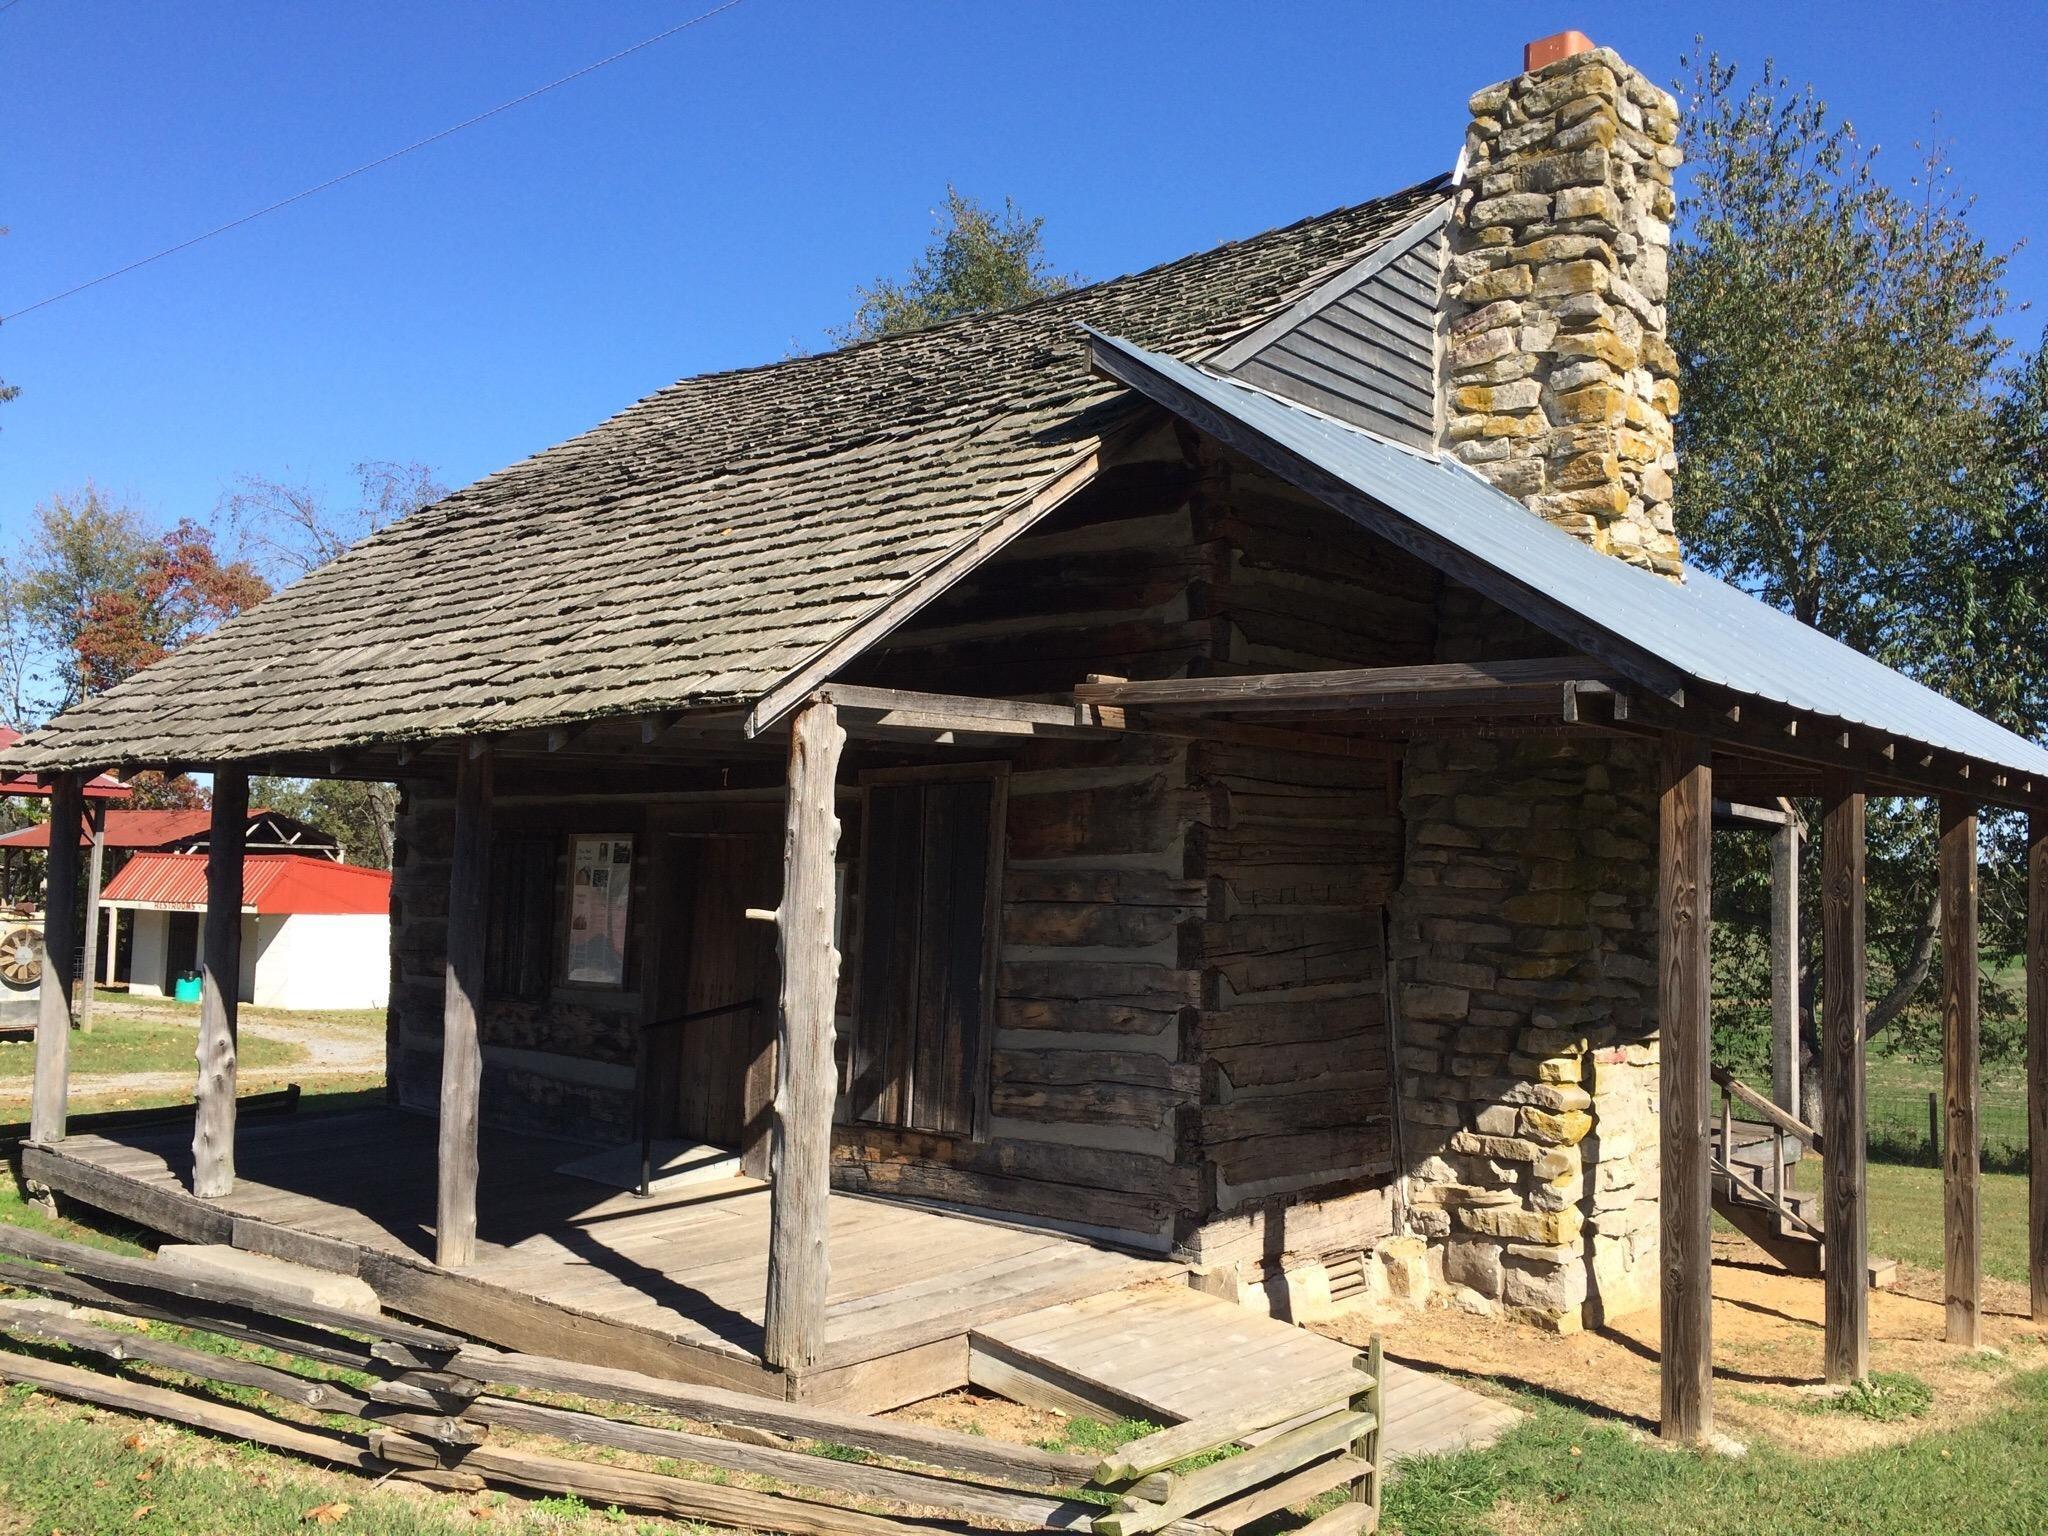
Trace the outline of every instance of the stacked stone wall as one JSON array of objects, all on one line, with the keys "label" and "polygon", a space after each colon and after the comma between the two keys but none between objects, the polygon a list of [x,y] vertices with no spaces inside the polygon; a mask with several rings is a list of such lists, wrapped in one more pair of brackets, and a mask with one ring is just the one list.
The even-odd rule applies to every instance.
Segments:
[{"label": "stacked stone wall", "polygon": [[1656,808],[1649,751],[1630,741],[1562,738],[1420,740],[1410,747],[1404,777],[1405,871],[1393,905],[1392,961],[1399,984],[1399,1062],[1409,1223],[1434,1248],[1454,1300],[1478,1312],[1502,1311],[1561,1332],[1641,1307],[1656,1298],[1658,1185],[1655,885]]}]

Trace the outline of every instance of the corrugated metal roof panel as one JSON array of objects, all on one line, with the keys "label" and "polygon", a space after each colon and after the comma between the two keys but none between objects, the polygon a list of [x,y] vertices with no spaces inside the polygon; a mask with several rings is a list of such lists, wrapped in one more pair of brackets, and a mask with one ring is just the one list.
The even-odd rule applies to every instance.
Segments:
[{"label": "corrugated metal roof panel", "polygon": [[[1319,468],[1447,543],[1453,544],[1633,649],[1699,682],[1960,754],[2026,775],[2048,776],[2048,751],[1723,581],[1689,566],[1682,586],[1608,556],[1528,512],[1523,505],[1456,462],[1418,453],[1270,395],[1097,332],[1095,343],[1108,370],[1145,393],[1147,371]],[[1138,368],[1117,368],[1119,354]]]},{"label": "corrugated metal roof panel", "polygon": [[[335,862],[319,855],[263,854],[244,858],[243,909],[264,914],[383,914],[389,911],[390,873]],[[101,898],[104,905],[141,907],[153,910],[203,910],[206,904],[206,854],[139,852],[106,885]]]}]

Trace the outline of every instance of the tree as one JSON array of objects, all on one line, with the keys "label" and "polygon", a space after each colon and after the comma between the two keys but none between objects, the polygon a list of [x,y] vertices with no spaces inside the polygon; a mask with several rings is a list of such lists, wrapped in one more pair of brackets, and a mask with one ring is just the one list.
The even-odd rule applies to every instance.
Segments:
[{"label": "tree", "polygon": [[335,558],[364,538],[448,494],[427,465],[368,460],[352,467],[359,491],[352,505],[337,508],[311,484],[244,475],[221,505],[224,520],[237,534],[243,552],[280,587]]},{"label": "tree", "polygon": [[902,279],[883,277],[855,291],[859,302],[850,326],[830,332],[841,345],[916,330],[963,315],[1007,308],[1067,290],[1076,280],[1052,271],[1043,252],[1042,218],[1025,218],[1007,197],[999,214],[948,186],[945,207],[935,215],[933,238]]},{"label": "tree", "polygon": [[[1676,516],[1689,557],[1826,632],[2034,737],[2040,734],[2045,656],[2038,643],[2044,572],[2009,548],[2016,445],[2028,428],[2000,371],[2003,257],[1975,234],[1951,168],[1938,149],[1926,152],[1904,189],[1883,180],[1878,155],[1808,87],[1795,88],[1771,67],[1739,89],[1737,68],[1712,55],[1693,62],[1684,142],[1692,177],[1672,255],[1669,328],[1681,367]],[[1920,801],[1872,801],[1870,833],[1871,1034],[1916,1028],[1910,1007],[1938,966],[1932,806]],[[1768,887],[1752,840],[1729,839],[1723,915],[1745,928],[1760,921]],[[2013,944],[2009,926],[1987,909],[1987,947]],[[2003,991],[1986,988],[1987,1022],[2011,1013]],[[1736,969],[1757,963],[1757,947],[1737,945]],[[1813,975],[1808,967],[1807,1035],[1812,1045]],[[1754,974],[1726,990],[1756,996]]]},{"label": "tree", "polygon": [[[337,508],[312,485],[245,475],[221,506],[225,522],[237,532],[244,552],[282,585],[343,554],[351,545],[448,494],[427,465],[369,461],[353,467],[359,490],[353,504]],[[349,862],[387,869],[392,861],[396,794],[394,786],[378,781],[292,779],[273,777],[252,782],[252,801],[294,815],[337,837]]]},{"label": "tree", "polygon": [[34,663],[34,647],[29,618],[24,608],[20,585],[7,561],[0,558],[0,723],[26,734],[35,716],[30,701]]},{"label": "tree", "polygon": [[268,597],[270,585],[245,561],[223,565],[215,555],[212,532],[186,518],[145,551],[132,587],[102,587],[88,595],[72,641],[79,693],[87,696],[103,692],[190,640]]},{"label": "tree", "polygon": [[295,817],[337,838],[345,861],[371,868],[389,868],[392,861],[394,836],[392,812],[396,805],[390,786],[376,782],[335,779],[300,779],[277,776],[258,776],[250,781],[250,803]]},{"label": "tree", "polygon": [[56,697],[24,699],[24,713],[54,712],[68,707],[84,695],[76,657],[93,602],[106,592],[133,592],[139,585],[153,543],[141,513],[124,503],[113,503],[90,481],[79,492],[53,495],[34,509],[32,529],[18,555],[13,571],[12,590],[26,648],[39,652],[55,669]]}]

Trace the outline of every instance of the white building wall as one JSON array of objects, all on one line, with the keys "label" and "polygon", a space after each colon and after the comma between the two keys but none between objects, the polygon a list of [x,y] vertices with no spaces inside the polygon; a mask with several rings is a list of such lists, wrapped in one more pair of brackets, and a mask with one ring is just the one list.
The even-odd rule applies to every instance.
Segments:
[{"label": "white building wall", "polygon": [[132,914],[134,926],[130,965],[130,991],[137,996],[160,997],[166,995],[164,986],[167,957],[169,914],[159,911],[137,911]]},{"label": "white building wall", "polygon": [[298,914],[261,919],[265,932],[253,943],[245,929],[245,956],[255,951],[253,985],[247,997],[256,1005],[292,1009],[364,1009],[385,1007],[389,996],[389,918],[383,914]]},{"label": "white building wall", "polygon": [[274,940],[285,919],[276,915],[266,916],[245,912],[242,918],[239,961],[238,998],[244,1002],[255,1002],[261,956],[266,945]]}]

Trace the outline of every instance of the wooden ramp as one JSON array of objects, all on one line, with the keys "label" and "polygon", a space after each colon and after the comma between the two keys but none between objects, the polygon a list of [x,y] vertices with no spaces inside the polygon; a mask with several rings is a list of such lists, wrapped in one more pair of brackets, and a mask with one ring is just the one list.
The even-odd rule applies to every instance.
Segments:
[{"label": "wooden ramp", "polygon": [[[977,1326],[969,1334],[969,1378],[976,1386],[1056,1411],[1178,1422],[1209,1413],[1231,1400],[1310,1378],[1356,1380],[1355,1349],[1179,1284],[1154,1283],[1048,1307]],[[1490,1443],[1521,1416],[1518,1411],[1463,1387],[1447,1377],[1415,1370],[1387,1361],[1387,1412],[1381,1451],[1387,1461]]]}]

